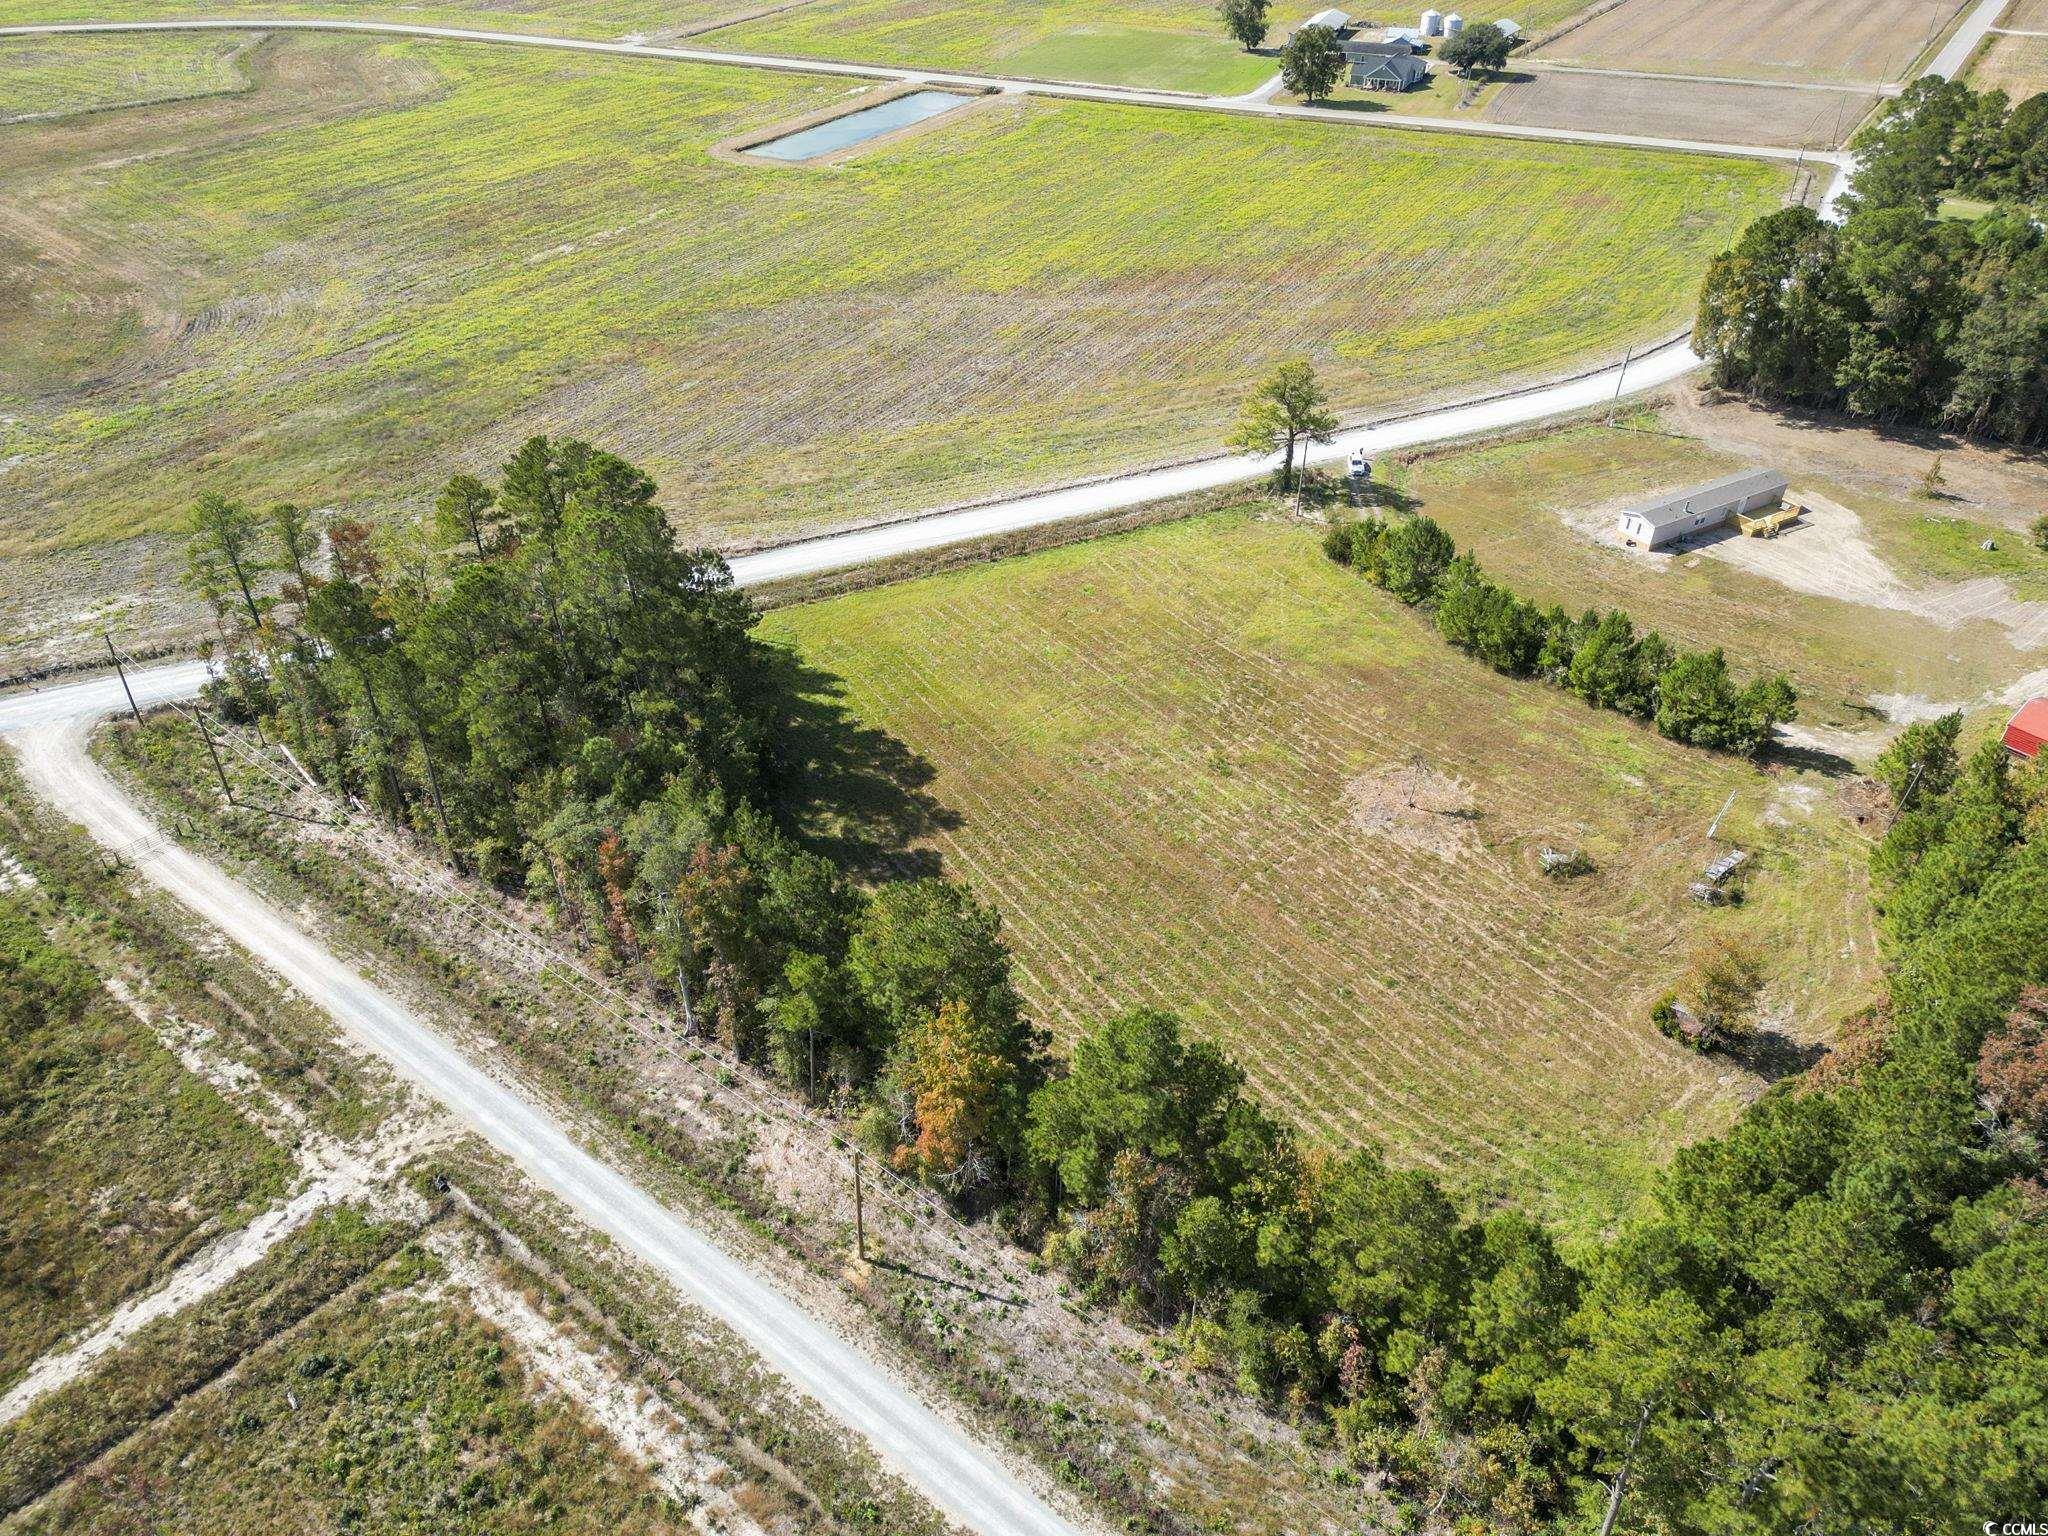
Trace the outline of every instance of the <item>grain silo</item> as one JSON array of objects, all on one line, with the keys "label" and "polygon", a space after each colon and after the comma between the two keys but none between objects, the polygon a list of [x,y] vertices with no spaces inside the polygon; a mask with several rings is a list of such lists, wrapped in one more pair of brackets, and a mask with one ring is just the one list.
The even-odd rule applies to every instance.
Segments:
[{"label": "grain silo", "polygon": [[1447,38],[1457,36],[1463,29],[1465,24],[1462,15],[1458,13],[1451,13],[1443,19],[1443,33]]},{"label": "grain silo", "polygon": [[1425,37],[1441,36],[1443,32],[1443,14],[1433,8],[1422,12],[1420,18],[1420,30]]}]

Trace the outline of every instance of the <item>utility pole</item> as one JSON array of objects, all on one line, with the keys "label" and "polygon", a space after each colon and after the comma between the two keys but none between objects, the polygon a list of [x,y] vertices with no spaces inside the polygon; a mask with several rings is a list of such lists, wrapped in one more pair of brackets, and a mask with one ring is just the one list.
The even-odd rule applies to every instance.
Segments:
[{"label": "utility pole", "polygon": [[231,806],[235,803],[231,788],[225,774],[224,768],[216,747],[201,717],[196,713],[191,717],[205,741],[226,801]]},{"label": "utility pole", "polygon": [[1625,347],[1624,358],[1618,371],[1615,391],[1607,421],[1608,426],[1612,427],[1625,381],[1627,367],[1632,358],[1632,342]]},{"label": "utility pole", "polygon": [[853,1154],[857,1255],[862,1262],[866,1262],[863,1189],[862,1184],[862,1152],[855,1146]]},{"label": "utility pole", "polygon": [[1618,1516],[1630,1469],[1651,1410],[1651,1404],[1646,1402],[1643,1406],[1631,1438],[1627,1454],[1611,1485],[1610,1496],[1598,1536],[1610,1536]]},{"label": "utility pole", "polygon": [[136,722],[140,724],[140,713],[125,674],[125,669],[111,639],[110,632],[103,630],[103,639],[107,647],[110,658],[115,666],[130,707],[131,713]]}]

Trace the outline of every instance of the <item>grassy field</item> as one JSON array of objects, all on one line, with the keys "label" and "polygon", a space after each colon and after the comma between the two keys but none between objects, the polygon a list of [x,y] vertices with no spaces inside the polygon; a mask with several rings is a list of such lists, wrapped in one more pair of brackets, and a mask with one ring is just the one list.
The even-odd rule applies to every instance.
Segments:
[{"label": "grassy field", "polygon": [[234,1531],[393,1533],[673,1533],[695,1528],[572,1404],[540,1397],[506,1337],[456,1300],[439,1300],[421,1288],[417,1264],[387,1266],[368,1290],[324,1308],[276,1345],[258,1349],[224,1390],[195,1397],[124,1445],[90,1475],[68,1485],[21,1525],[24,1531],[198,1533]]},{"label": "grassy field", "polygon": [[1606,67],[1747,78],[1882,82],[1899,78],[1960,11],[1960,0],[1874,0],[1849,12],[1826,0],[1624,0],[1542,49],[1542,57]]},{"label": "grassy field", "polygon": [[171,5],[162,0],[0,0],[0,26],[84,20],[149,21],[176,19],[302,18],[400,22],[418,25],[447,25],[575,37],[612,38],[631,33],[650,35],[684,32],[760,10],[758,0],[443,0],[412,4],[412,0],[183,0]]},{"label": "grassy field", "polygon": [[[816,0],[705,37],[706,45],[753,51],[1229,94],[1251,88],[1275,73],[1275,59],[1247,54],[1225,34],[1213,6],[1201,0],[1117,0],[1108,6],[1061,0],[1023,7],[992,0]],[[1279,34],[1296,18],[1281,10],[1271,20]]]},{"label": "grassy field", "polygon": [[[1697,552],[1656,564],[1597,541],[1588,529],[1605,529],[1625,501],[1754,466],[1757,458],[1720,452],[1646,414],[1620,430],[1586,427],[1517,442],[1426,457],[1388,477],[1497,575],[1530,596],[1571,607],[1617,606],[1686,644],[1721,645],[1756,666],[1788,671],[1803,687],[1802,722],[1844,731],[1871,727],[1875,700],[1912,696],[1964,703],[2001,689],[2048,658],[2018,650],[2006,629],[1982,619],[1944,626],[1926,614],[1793,589],[1732,561],[1744,546]],[[1876,494],[1867,487],[1801,469],[1793,484],[1827,494],[1858,512],[1868,546],[1905,587],[1933,594],[1952,584],[1998,579],[2022,602],[2048,598],[2048,557],[1998,525],[1973,519],[1967,509]],[[1838,563],[1837,552],[1804,529],[1777,541],[1786,558],[1825,567]],[[2000,548],[1986,553],[1978,544],[1993,534]]]},{"label": "grassy field", "polygon": [[169,38],[112,36],[98,37],[0,38],[0,124],[28,117],[58,116],[91,110],[183,99],[241,89],[245,81],[237,62],[247,43],[244,39],[204,36]]},{"label": "grassy field", "polygon": [[66,912],[41,886],[0,894],[0,969],[68,977],[80,1000],[75,1012],[8,1008],[0,1072],[7,1112],[0,1124],[0,1226],[9,1234],[0,1256],[0,1389],[10,1384],[55,1342],[163,1273],[208,1237],[251,1216],[288,1184],[290,1161],[208,1084],[189,1073],[146,1027],[99,987],[99,977],[77,954],[88,939],[70,930],[90,917]]},{"label": "grassy field", "polygon": [[[1828,792],[1669,743],[1540,685],[1507,681],[1448,650],[1424,622],[1323,559],[1313,529],[1229,513],[774,613],[767,630],[843,681],[849,708],[900,738],[937,771],[929,791],[961,820],[934,840],[947,865],[1003,910],[1035,1010],[1064,1038],[1116,1008],[1167,1005],[1237,1054],[1268,1101],[1328,1145],[1374,1137],[1466,1186],[1509,1195],[1568,1223],[1599,1223],[1631,1204],[1645,1170],[1682,1140],[1728,1122],[1753,1080],[1667,1044],[1645,1017],[1702,936],[1725,929],[1763,942],[1795,1029],[1823,1037],[1872,982],[1859,841],[1835,812]],[[1747,906],[1704,916],[1685,891],[1710,852],[1703,831],[1732,788],[1738,792],[1727,826],[1762,866]],[[1401,777],[1417,771],[1470,797],[1456,813],[1403,812]],[[1601,872],[1562,887],[1536,869],[1542,846],[1585,847]]]},{"label": "grassy field", "polygon": [[273,44],[255,62],[267,86],[234,99],[98,117],[60,142],[17,127],[1,178],[0,342],[0,454],[0,554],[166,528],[202,486],[367,509],[420,499],[452,469],[494,467],[531,431],[580,432],[652,469],[690,532],[724,540],[780,534],[1214,449],[1245,391],[1283,356],[1308,353],[1349,411],[1554,369],[1682,322],[1704,258],[1780,195],[1784,172],[1761,164],[1548,145],[1472,143],[1091,105],[996,100],[831,170],[745,166],[708,157],[707,145],[829,102],[847,88],[764,73],[322,39]]}]

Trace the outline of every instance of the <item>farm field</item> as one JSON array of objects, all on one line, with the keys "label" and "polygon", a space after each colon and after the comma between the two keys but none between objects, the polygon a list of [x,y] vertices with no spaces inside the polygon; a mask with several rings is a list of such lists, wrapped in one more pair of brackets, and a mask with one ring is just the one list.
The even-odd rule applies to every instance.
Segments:
[{"label": "farm field", "polygon": [[[845,85],[776,74],[328,38],[291,38],[257,51],[257,89],[235,97],[6,131],[0,233],[10,252],[0,354],[0,555],[84,544],[173,527],[200,486],[376,513],[420,505],[452,470],[493,468],[534,431],[582,434],[650,469],[690,535],[740,543],[1213,450],[1248,388],[1282,357],[1310,355],[1350,413],[1562,369],[1683,323],[1703,261],[1783,193],[1785,171],[1756,163],[1550,145],[1359,137],[1355,128],[996,98],[831,169],[760,167],[712,158],[708,146],[847,96]],[[1386,211],[1337,242],[1329,232],[1364,200]]]},{"label": "farm field", "polygon": [[173,19],[336,19],[463,27],[602,39],[638,33],[652,37],[678,35],[762,9],[754,0],[428,0],[418,5],[407,0],[180,0],[175,5],[159,0],[0,0],[0,26],[72,21],[149,21]]},{"label": "farm field", "polygon": [[[1323,558],[1314,529],[1239,511],[772,613],[765,630],[844,683],[846,706],[930,762],[929,793],[960,820],[932,838],[947,867],[1001,909],[1036,1013],[1063,1040],[1115,1009],[1150,1003],[1174,1009],[1241,1059],[1261,1096],[1319,1141],[1340,1148],[1369,1137],[1471,1189],[1516,1199],[1583,1231],[1628,1209],[1648,1168],[1686,1138],[1725,1124],[1759,1085],[1723,1062],[1703,1062],[1656,1036],[1646,1014],[1707,931],[1744,932],[1767,944],[1792,1029],[1823,1038],[1874,979],[1859,842],[1835,809],[1831,789],[1678,747],[1544,686],[1508,681],[1447,649],[1424,621]],[[1703,917],[1684,889],[1706,857],[1705,828],[1732,788],[1739,793],[1727,826],[1763,866],[1747,906]],[[1541,846],[1586,847],[1602,873],[1562,888],[1536,871]],[[1463,801],[1440,814],[1413,808],[1417,794]]]},{"label": "farm field", "polygon": [[[1714,430],[1722,421],[1765,414],[1734,406],[1717,413],[1645,413],[1614,429],[1584,426],[1511,443],[1425,455],[1387,477],[1507,584],[1539,601],[1578,609],[1617,605],[1684,646],[1721,645],[1745,667],[1787,671],[1802,688],[1800,728],[1845,737],[1860,732],[1874,751],[1873,727],[1945,706],[1981,708],[2048,663],[2048,607],[2015,610],[2004,624],[1994,618],[1994,590],[2025,606],[2048,600],[2048,560],[1999,518],[1967,504],[1915,502],[1907,492],[1850,471],[1858,446],[1842,444],[1827,464],[1749,450]],[[1767,542],[1733,539],[1668,558],[1622,550],[1607,535],[1624,504],[1761,463],[1777,463],[1799,488],[1828,496],[1858,514],[1853,531],[1817,521]],[[1996,535],[1999,551],[1980,551],[1980,540]]]},{"label": "farm field", "polygon": [[1960,0],[1879,0],[1847,10],[1828,0],[1624,0],[1621,4],[1581,24],[1540,50],[1541,58],[1614,68],[1721,76],[1878,83],[1898,79],[1957,15]]},{"label": "farm field", "polygon": [[[1246,91],[1270,77],[1278,67],[1274,57],[1248,54],[1225,34],[1213,6],[1198,0],[1117,0],[1106,6],[1059,0],[1023,7],[986,0],[811,0],[701,37],[704,46],[912,67],[924,67],[1224,94]],[[1298,18],[1282,11],[1271,18],[1276,45]]]},{"label": "farm field", "polygon": [[1876,94],[1795,89],[1562,72],[1522,72],[1490,99],[1483,116],[1502,123],[1623,133],[1641,132],[1653,122],[1657,134],[1719,143],[1740,143],[1827,150],[1838,146],[1878,102]]},{"label": "farm field", "polygon": [[1993,34],[1972,60],[1966,75],[1970,84],[1980,90],[2001,89],[2016,103],[2048,89],[2048,36],[2029,37]]},{"label": "farm field", "polygon": [[2016,0],[2001,16],[1998,24],[2002,27],[2021,30],[2048,30],[2048,0]]},{"label": "farm field", "polygon": [[0,38],[0,125],[20,119],[184,99],[241,89],[246,81],[237,64],[249,40],[202,35],[171,39],[115,36],[105,37]]}]

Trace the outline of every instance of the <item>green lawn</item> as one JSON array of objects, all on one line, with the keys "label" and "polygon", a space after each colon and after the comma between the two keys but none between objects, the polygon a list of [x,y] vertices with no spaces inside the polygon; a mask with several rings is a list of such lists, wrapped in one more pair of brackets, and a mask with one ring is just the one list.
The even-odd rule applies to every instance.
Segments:
[{"label": "green lawn", "polygon": [[[1866,1000],[1875,973],[1859,839],[1834,806],[1832,784],[1775,776],[1671,742],[1538,683],[1510,681],[1449,650],[1421,618],[1324,559],[1313,528],[1229,513],[773,613],[766,630],[844,682],[849,708],[899,738],[936,770],[928,791],[960,821],[933,839],[947,866],[1001,908],[1034,1011],[1064,1040],[1114,1009],[1142,1003],[1174,1008],[1241,1059],[1262,1097],[1322,1142],[1340,1148],[1368,1136],[1468,1187],[1505,1195],[1584,1231],[1629,1208],[1648,1168],[1688,1138],[1725,1125],[1756,1084],[1734,1065],[1692,1056],[1653,1033],[1647,1012],[1709,933],[1746,934],[1765,948],[1780,1003],[1801,1034],[1828,1037],[1842,1011]],[[1704,913],[1685,892],[1713,851],[1703,832],[1732,789],[1738,793],[1724,828],[1755,852],[1758,872],[1745,907]],[[1466,787],[1464,814],[1402,813],[1397,776],[1417,768]],[[1537,870],[1542,847],[1585,848],[1599,871],[1561,886]],[[1391,792],[1392,829],[1366,814]]]},{"label": "green lawn", "polygon": [[35,125],[6,130],[0,187],[0,247],[0,401],[0,554],[171,527],[200,486],[370,511],[420,503],[451,470],[494,467],[529,432],[580,432],[649,467],[690,533],[739,540],[990,495],[1216,448],[1246,391],[1282,357],[1310,355],[1349,412],[1554,370],[1682,323],[1703,261],[1780,195],[1783,171],[1752,162],[1414,135],[1076,103],[993,100],[830,170],[730,163],[705,153],[714,142],[847,97],[846,84],[737,70],[327,38],[274,43],[258,57],[256,91],[191,108],[100,115],[62,139]]},{"label": "green lawn", "polygon": [[0,38],[0,121],[189,98],[240,89],[245,82],[237,62],[247,40],[212,35],[169,38],[134,36],[23,38]]}]

